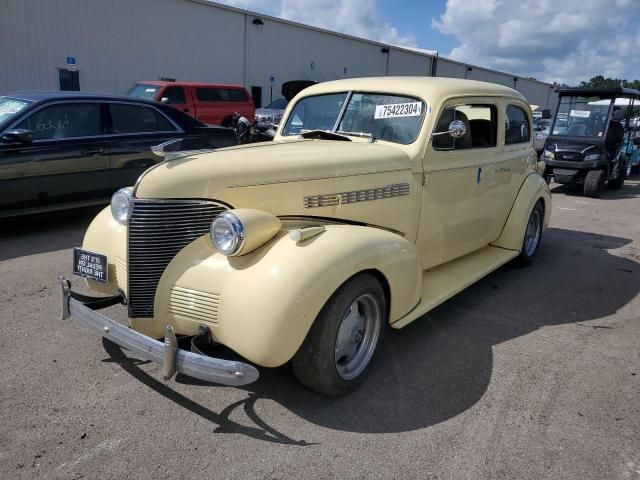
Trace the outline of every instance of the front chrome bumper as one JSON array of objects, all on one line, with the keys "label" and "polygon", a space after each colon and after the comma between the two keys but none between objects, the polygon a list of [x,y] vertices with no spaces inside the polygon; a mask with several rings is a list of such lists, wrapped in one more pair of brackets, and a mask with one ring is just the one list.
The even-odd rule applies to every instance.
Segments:
[{"label": "front chrome bumper", "polygon": [[141,359],[149,360],[162,365],[164,379],[169,379],[177,372],[206,381],[225,385],[238,386],[249,384],[257,380],[259,376],[258,370],[253,366],[240,362],[214,358],[198,353],[188,352],[177,347],[177,340],[172,326],[166,326],[164,342],[153,339],[127,327],[95,311],[97,309],[120,303],[120,297],[100,298],[88,297],[72,292],[70,282],[62,276],[58,278],[61,291],[61,320],[74,316],[93,332],[123,347]]}]

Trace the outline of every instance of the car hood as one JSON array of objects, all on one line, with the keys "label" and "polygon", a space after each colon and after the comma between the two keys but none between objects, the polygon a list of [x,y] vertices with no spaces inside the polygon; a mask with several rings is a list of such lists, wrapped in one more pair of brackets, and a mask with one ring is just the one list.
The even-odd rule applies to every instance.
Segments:
[{"label": "car hood", "polygon": [[584,153],[588,150],[596,149],[600,147],[600,145],[589,142],[581,142],[570,140],[564,140],[556,138],[549,136],[547,142],[547,148],[553,151],[560,152]]},{"label": "car hood", "polygon": [[[278,215],[337,217],[366,223],[381,224],[399,231],[406,231],[409,215],[398,215],[396,208],[409,210],[414,190],[410,156],[399,147],[358,141],[348,142],[313,139],[254,144],[217,150],[210,153],[188,156],[161,163],[144,173],[136,186],[135,196],[139,198],[193,198],[214,200],[235,208],[256,208]],[[305,197],[365,192],[403,184],[402,198],[362,198],[347,205],[313,207],[305,206]],[[373,208],[360,208],[365,200],[381,200],[365,202]],[[391,208],[386,216],[380,213],[386,208]]]}]

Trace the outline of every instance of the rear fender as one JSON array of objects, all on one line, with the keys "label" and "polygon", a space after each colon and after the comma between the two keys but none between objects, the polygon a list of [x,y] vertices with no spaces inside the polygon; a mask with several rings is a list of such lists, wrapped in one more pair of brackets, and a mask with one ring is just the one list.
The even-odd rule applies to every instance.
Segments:
[{"label": "rear fender", "polygon": [[132,321],[133,328],[153,337],[160,337],[166,324],[173,325],[177,333],[188,335],[196,334],[200,323],[210,328],[214,340],[230,348],[249,360],[261,366],[274,367],[285,363],[295,354],[324,304],[341,285],[358,272],[371,271],[383,277],[388,287],[390,299],[389,314],[391,322],[403,316],[418,303],[422,276],[421,266],[415,245],[397,234],[371,227],[343,225],[328,225],[323,233],[299,242],[293,241],[284,229],[273,240],[249,254],[238,257],[227,257],[215,251],[209,236],[204,236],[190,244],[173,259],[162,276],[155,298],[155,318],[150,324],[149,320]]},{"label": "rear fender", "polygon": [[526,227],[532,210],[535,204],[541,199],[544,204],[544,227],[546,228],[549,222],[551,210],[551,196],[549,188],[545,180],[538,173],[533,173],[527,176],[520,189],[500,236],[492,245],[503,248],[520,251],[523,243]]}]

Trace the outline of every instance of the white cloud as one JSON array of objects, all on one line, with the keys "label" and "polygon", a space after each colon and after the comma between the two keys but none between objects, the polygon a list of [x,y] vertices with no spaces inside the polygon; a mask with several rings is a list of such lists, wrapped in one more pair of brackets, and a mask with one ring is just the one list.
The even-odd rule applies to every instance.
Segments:
[{"label": "white cloud", "polygon": [[297,22],[372,40],[377,41],[412,47],[417,47],[417,42],[413,36],[400,33],[398,29],[385,20],[378,11],[376,0],[315,0],[311,2],[295,0],[271,0],[267,1],[253,0],[222,0],[223,3],[240,8],[264,13]]},{"label": "white cloud", "polygon": [[445,12],[433,23],[433,27],[442,33],[455,36],[459,44],[449,53],[452,58],[477,65],[508,71],[525,76],[532,76],[543,80],[577,84],[598,74],[611,77],[632,80],[640,77],[640,3],[636,0],[520,0],[516,2],[512,0],[448,0]]}]

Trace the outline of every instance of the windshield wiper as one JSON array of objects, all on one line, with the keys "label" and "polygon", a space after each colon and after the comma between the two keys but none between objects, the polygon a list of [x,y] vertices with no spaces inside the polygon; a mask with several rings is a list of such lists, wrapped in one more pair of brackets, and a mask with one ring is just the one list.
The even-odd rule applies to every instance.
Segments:
[{"label": "windshield wiper", "polygon": [[347,141],[352,141],[347,137],[336,133],[330,132],[323,130],[311,130],[307,131],[302,131],[301,136],[306,139],[322,139],[326,140]]},{"label": "windshield wiper", "polygon": [[368,138],[372,144],[374,142],[377,140],[375,136],[374,135],[370,133],[360,132],[337,131],[336,133],[344,135],[349,135],[364,138]]}]

